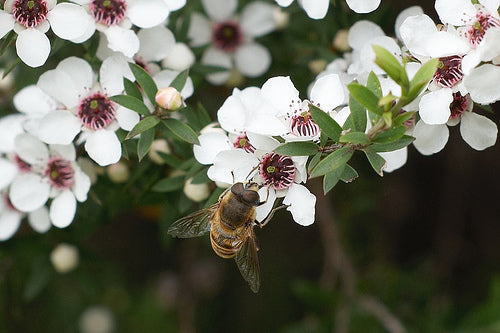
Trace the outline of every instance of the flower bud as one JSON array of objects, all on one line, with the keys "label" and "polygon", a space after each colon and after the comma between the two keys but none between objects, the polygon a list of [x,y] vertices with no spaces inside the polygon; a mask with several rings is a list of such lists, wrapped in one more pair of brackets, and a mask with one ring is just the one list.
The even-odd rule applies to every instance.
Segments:
[{"label": "flower bud", "polygon": [[348,30],[342,29],[337,32],[334,38],[333,43],[333,47],[337,50],[341,52],[345,52],[349,50],[350,48],[348,41]]},{"label": "flower bud", "polygon": [[166,58],[162,62],[163,67],[178,71],[182,71],[190,67],[194,64],[195,60],[195,55],[187,45],[183,43],[177,42],[173,48]]},{"label": "flower bud", "polygon": [[181,95],[179,91],[172,87],[167,87],[161,89],[156,93],[155,100],[157,104],[165,110],[174,111],[180,108],[184,103]]},{"label": "flower bud", "polygon": [[165,164],[163,158],[159,155],[160,151],[161,153],[170,154],[170,149],[166,140],[164,139],[157,139],[155,140],[154,140],[148,153],[148,155],[151,161],[156,164],[160,165]]},{"label": "flower bud", "polygon": [[287,28],[289,24],[289,15],[287,12],[283,11],[281,7],[276,6],[276,7],[273,12],[274,21],[275,21],[277,30],[282,30]]},{"label": "flower bud", "polygon": [[79,322],[79,328],[81,333],[110,333],[115,331],[115,321],[113,315],[110,310],[106,307],[102,306],[93,306],[88,308],[81,314]]},{"label": "flower bud", "polygon": [[186,181],[183,191],[184,189],[184,194],[191,200],[195,202],[199,202],[203,201],[209,197],[210,195],[210,191],[209,186],[207,183],[201,184],[192,184],[192,178],[191,178]]},{"label": "flower bud", "polygon": [[130,174],[129,167],[124,163],[120,161],[116,163],[108,166],[107,168],[107,172],[108,176],[112,182],[117,183],[121,183],[126,182],[129,178]]},{"label": "flower bud", "polygon": [[63,274],[71,271],[77,267],[79,262],[79,255],[77,247],[65,243],[61,243],[51,252],[50,257],[52,264],[57,272]]},{"label": "flower bud", "polygon": [[322,59],[314,59],[316,60],[311,60],[308,65],[309,68],[312,73],[316,75],[323,71],[326,68],[327,64],[326,60]]}]

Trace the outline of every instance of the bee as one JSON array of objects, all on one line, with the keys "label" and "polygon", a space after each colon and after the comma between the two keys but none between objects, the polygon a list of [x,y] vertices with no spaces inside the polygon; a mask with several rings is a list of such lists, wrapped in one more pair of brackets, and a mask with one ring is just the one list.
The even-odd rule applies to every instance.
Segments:
[{"label": "bee", "polygon": [[212,247],[216,254],[223,258],[234,258],[242,276],[248,283],[252,291],[257,293],[260,286],[260,272],[257,252],[258,247],[253,227],[257,224],[261,226],[266,223],[256,223],[256,207],[262,204],[258,191],[260,187],[256,182],[237,182],[220,195],[218,202],[206,208],[193,213],[174,222],[168,229],[168,234],[181,238],[188,238],[201,236],[209,232]]}]

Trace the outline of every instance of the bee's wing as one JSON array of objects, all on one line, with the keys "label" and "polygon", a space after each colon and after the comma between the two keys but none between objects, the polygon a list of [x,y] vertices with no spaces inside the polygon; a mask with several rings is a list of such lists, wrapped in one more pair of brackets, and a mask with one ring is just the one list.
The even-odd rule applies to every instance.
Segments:
[{"label": "bee's wing", "polygon": [[258,249],[252,224],[248,229],[248,237],[247,239],[238,252],[235,258],[236,263],[242,276],[249,284],[251,289],[254,293],[258,292],[260,285],[260,272],[257,252]]},{"label": "bee's wing", "polygon": [[168,234],[180,238],[186,238],[197,237],[202,235],[210,231],[211,225],[211,221],[213,213],[217,210],[220,204],[216,203],[209,207],[195,212],[172,223],[168,230]]}]

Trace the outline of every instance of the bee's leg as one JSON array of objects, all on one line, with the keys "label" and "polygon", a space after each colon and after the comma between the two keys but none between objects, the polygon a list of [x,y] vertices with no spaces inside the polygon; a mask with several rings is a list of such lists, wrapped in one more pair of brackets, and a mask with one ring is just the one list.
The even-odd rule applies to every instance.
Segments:
[{"label": "bee's leg", "polygon": [[278,210],[288,207],[289,205],[284,204],[282,205],[281,205],[272,209],[268,216],[267,215],[266,219],[261,222],[256,222],[257,225],[262,228],[263,227],[271,220],[275,212]]},{"label": "bee's leg", "polygon": [[265,200],[258,203],[257,206],[260,206],[266,203],[267,203],[267,202],[269,195],[269,185],[267,188],[266,194],[266,198]]}]

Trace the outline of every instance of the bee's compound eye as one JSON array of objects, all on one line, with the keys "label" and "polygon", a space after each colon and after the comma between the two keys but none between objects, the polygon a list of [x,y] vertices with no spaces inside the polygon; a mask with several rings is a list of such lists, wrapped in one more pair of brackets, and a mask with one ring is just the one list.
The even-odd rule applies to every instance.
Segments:
[{"label": "bee's compound eye", "polygon": [[258,192],[251,190],[245,190],[242,194],[242,199],[246,202],[256,205],[260,202],[260,197],[258,193]]},{"label": "bee's compound eye", "polygon": [[231,192],[236,195],[240,196],[244,190],[244,186],[243,183],[239,182],[232,185],[231,190]]}]

